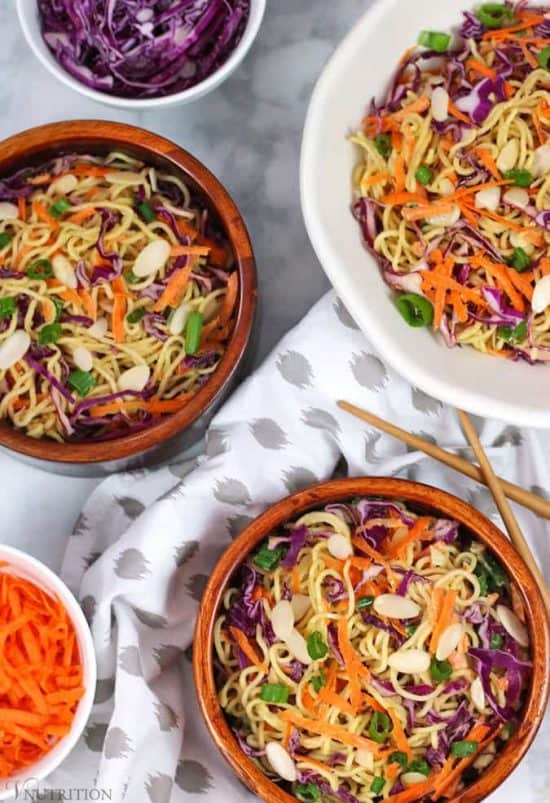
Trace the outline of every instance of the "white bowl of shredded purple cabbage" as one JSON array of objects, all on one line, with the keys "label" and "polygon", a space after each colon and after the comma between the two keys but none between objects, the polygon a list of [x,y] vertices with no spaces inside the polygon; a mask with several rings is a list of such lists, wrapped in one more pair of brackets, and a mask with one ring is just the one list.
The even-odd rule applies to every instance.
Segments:
[{"label": "white bowl of shredded purple cabbage", "polygon": [[187,103],[203,96],[219,86],[241,63],[258,33],[266,7],[265,0],[17,0],[18,14],[25,37],[37,57],[48,70],[67,86],[96,101],[125,108],[148,108]]}]

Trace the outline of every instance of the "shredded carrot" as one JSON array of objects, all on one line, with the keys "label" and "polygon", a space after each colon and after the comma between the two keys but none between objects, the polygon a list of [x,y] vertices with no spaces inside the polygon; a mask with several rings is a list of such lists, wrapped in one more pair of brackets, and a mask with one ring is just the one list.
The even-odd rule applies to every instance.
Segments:
[{"label": "shredded carrot", "polygon": [[382,198],[382,203],[390,205],[404,205],[410,203],[425,204],[427,200],[427,194],[423,188],[413,193],[405,192],[396,192],[390,193]]},{"label": "shredded carrot", "polygon": [[389,116],[393,121],[400,122],[412,113],[416,113],[420,114],[428,109],[431,103],[430,99],[426,96],[422,96],[399,111]]},{"label": "shredded carrot", "polygon": [[68,222],[77,224],[82,222],[90,217],[95,212],[94,207],[90,206],[82,209],[65,218],[65,221]]},{"label": "shredded carrot", "polygon": [[236,304],[239,286],[239,282],[238,273],[235,271],[229,275],[227,283],[227,288],[223,303],[218,317],[220,326],[227,324],[231,317]]},{"label": "shredded carrot", "polygon": [[483,267],[498,282],[500,286],[509,296],[510,300],[519,311],[525,311],[525,304],[522,297],[515,288],[510,277],[510,271],[506,265],[494,263],[479,252],[470,260],[473,267]]},{"label": "shredded carrot", "polygon": [[483,76],[494,79],[497,75],[496,71],[485,64],[484,63],[473,58],[471,58],[466,61],[466,66],[468,69],[473,70]]},{"label": "shredded carrot", "polygon": [[94,321],[96,320],[97,316],[97,305],[92,295],[87,291],[82,288],[79,292],[79,296],[82,304],[88,316]]},{"label": "shredded carrot", "polygon": [[496,162],[486,147],[480,146],[474,149],[474,153],[482,164],[497,181],[501,180],[501,175],[496,163]]},{"label": "shredded carrot", "polygon": [[468,125],[471,125],[471,119],[465,113],[461,112],[451,100],[449,100],[448,109],[450,115],[463,122]]},{"label": "shredded carrot", "polygon": [[49,288],[55,289],[55,295],[68,303],[75,304],[77,307],[81,305],[81,299],[77,291],[67,287],[57,280],[55,279],[47,279],[46,283]]},{"label": "shredded carrot", "polygon": [[283,738],[283,747],[288,751],[290,739],[292,731],[292,724],[288,722],[288,723],[285,724],[285,728]]},{"label": "shredded carrot", "polygon": [[327,722],[304,717],[292,709],[286,709],[280,713],[281,719],[292,724],[296,727],[309,731],[312,733],[328,737],[347,745],[373,753],[376,758],[380,753],[380,747],[376,742],[349,731],[343,727],[331,724]]},{"label": "shredded carrot", "polygon": [[452,622],[453,612],[457,594],[454,589],[449,589],[444,595],[432,633],[430,644],[430,651],[434,654],[437,648],[438,642],[443,632]]},{"label": "shredded carrot", "polygon": [[231,625],[229,629],[238,646],[250,662],[264,673],[268,672],[267,671],[266,663],[261,661],[252,645],[251,645],[243,631]]},{"label": "shredded carrot", "polygon": [[394,176],[395,192],[400,193],[405,190],[406,176],[405,169],[405,162],[403,157],[400,153],[395,160],[394,172]]},{"label": "shredded carrot", "polygon": [[358,712],[358,707],[345,700],[338,694],[327,687],[323,687],[319,694],[319,698],[328,705],[352,716],[356,716]]},{"label": "shredded carrot", "polygon": [[115,292],[114,294],[112,314],[112,330],[114,339],[116,342],[120,342],[124,341],[125,334],[124,331],[124,322],[126,313],[127,305],[125,296],[121,293]]},{"label": "shredded carrot", "polygon": [[361,180],[361,187],[367,187],[374,186],[378,184],[384,184],[388,179],[388,174],[385,172],[379,172]]},{"label": "shredded carrot", "polygon": [[291,581],[292,591],[294,595],[300,593],[300,573],[298,565],[295,565],[292,570],[291,575]]},{"label": "shredded carrot", "polygon": [[57,744],[70,728],[76,708],[85,690],[82,685],[82,668],[73,625],[60,601],[25,579],[11,573],[4,564],[0,573],[0,778],[8,777],[38,761]]},{"label": "shredded carrot", "polygon": [[27,220],[26,219],[26,202],[25,198],[21,197],[18,197],[18,206],[19,218],[23,221]]},{"label": "shredded carrot", "polygon": [[424,783],[415,784],[404,791],[400,792],[385,799],[383,803],[417,803],[417,801],[422,800],[424,796],[429,794],[433,787],[434,780],[429,778]]},{"label": "shredded carrot", "polygon": [[405,752],[410,761],[413,757],[411,748],[400,720],[395,711],[390,706],[387,710],[388,715],[389,715],[393,725],[391,736],[399,751]]},{"label": "shredded carrot", "polygon": [[403,553],[409,545],[409,544],[421,539],[426,532],[432,520],[430,517],[419,517],[414,524],[405,537],[395,544],[393,544],[387,554],[387,559],[392,560]]},{"label": "shredded carrot", "polygon": [[107,416],[121,412],[130,414],[139,410],[144,410],[155,415],[169,414],[177,412],[183,408],[193,396],[194,392],[189,392],[172,399],[161,399],[154,397],[147,400],[134,399],[126,401],[118,400],[101,404],[95,405],[89,409],[89,415],[94,418]]},{"label": "shredded carrot", "polygon": [[544,257],[540,260],[539,267],[542,276],[550,275],[550,257]]},{"label": "shredded carrot", "polygon": [[479,754],[489,743],[495,739],[498,734],[498,730],[489,736],[488,735],[491,729],[487,726],[479,724],[475,726],[466,737],[467,741],[473,741],[478,742],[478,748],[474,754],[455,763],[453,756],[449,758],[441,771],[437,776],[433,785],[433,796],[434,802],[438,800],[459,780],[466,769],[475,761]]},{"label": "shredded carrot", "polygon": [[205,246],[198,246],[192,245],[188,246],[182,245],[176,245],[171,247],[171,251],[170,252],[172,257],[190,255],[201,257],[207,256],[210,252],[210,248]]},{"label": "shredded carrot", "polygon": [[180,302],[193,270],[194,261],[190,258],[187,265],[175,271],[170,278],[163,292],[158,300],[155,304],[153,309],[158,312],[163,310],[168,306],[177,307]]},{"label": "shredded carrot", "polygon": [[47,224],[52,231],[58,230],[58,224],[56,220],[48,214],[47,210],[41,203],[37,201],[33,201],[32,206],[32,210],[38,219],[39,220]]},{"label": "shredded carrot", "polygon": [[402,217],[409,222],[414,221],[422,220],[429,217],[433,217],[448,214],[453,211],[453,205],[448,202],[443,203],[436,203],[413,207],[407,207],[402,210]]},{"label": "shredded carrot", "polygon": [[47,324],[54,322],[56,317],[57,311],[56,306],[50,298],[46,296],[41,301],[42,312],[44,319]]},{"label": "shredded carrot", "polygon": [[483,34],[483,40],[492,39],[498,40],[511,38],[518,39],[513,34],[544,23],[547,19],[542,15],[526,15],[521,23],[508,27],[496,30],[492,29]]},{"label": "shredded carrot", "polygon": [[113,172],[113,168],[104,167],[83,163],[77,163],[67,172],[76,176],[95,177],[102,177]]}]

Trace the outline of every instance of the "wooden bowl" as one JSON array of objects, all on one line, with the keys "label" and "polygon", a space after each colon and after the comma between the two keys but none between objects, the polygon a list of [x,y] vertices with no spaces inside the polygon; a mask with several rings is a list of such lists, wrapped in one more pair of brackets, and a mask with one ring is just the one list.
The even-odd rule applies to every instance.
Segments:
[{"label": "wooden bowl", "polygon": [[225,353],[213,375],[182,410],[164,418],[146,430],[103,443],[58,443],[48,439],[34,439],[15,429],[5,420],[0,423],[0,446],[31,462],[39,461],[40,467],[61,473],[82,474],[95,474],[152,463],[181,451],[200,439],[216,409],[234,386],[252,333],[257,299],[257,281],[254,256],[250,240],[243,218],[226,190],[205,166],[179,146],[160,136],[132,126],[113,122],[77,120],[44,125],[15,135],[0,144],[0,177],[6,176],[27,165],[38,164],[61,153],[88,153],[102,155],[114,150],[120,150],[149,164],[181,176],[189,184],[222,227],[232,248],[240,282],[236,324]]},{"label": "wooden bowl", "polygon": [[218,701],[213,666],[213,636],[214,626],[225,590],[242,562],[273,529],[313,508],[359,496],[371,496],[404,501],[412,510],[452,518],[459,522],[462,529],[493,550],[506,569],[524,604],[531,642],[533,670],[521,723],[498,757],[474,784],[453,798],[452,803],[477,803],[484,799],[504,781],[522,759],[532,742],[543,719],[550,688],[549,672],[550,660],[550,629],[542,598],[532,575],[520,556],[498,528],[472,507],[453,495],[424,484],[389,478],[359,478],[337,480],[315,485],[292,495],[272,506],[250,524],[229,547],[215,568],[205,589],[197,621],[194,642],[194,676],[201,711],[214,742],[239,777],[251,791],[269,803],[295,803],[296,799],[268,779],[242,751],[231,731]]}]

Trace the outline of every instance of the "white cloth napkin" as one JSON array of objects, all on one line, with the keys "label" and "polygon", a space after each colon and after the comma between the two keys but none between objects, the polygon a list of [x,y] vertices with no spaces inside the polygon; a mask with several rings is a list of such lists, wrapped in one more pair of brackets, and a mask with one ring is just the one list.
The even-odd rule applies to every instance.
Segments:
[{"label": "white cloth napkin", "polygon": [[[201,799],[206,803],[228,803],[253,799],[232,773],[211,742],[199,714],[192,678],[191,654],[194,622],[202,590],[210,571],[230,541],[257,514],[288,493],[334,474],[403,476],[449,489],[499,522],[488,490],[365,425],[337,408],[336,399],[345,398],[444,446],[469,455],[454,411],[407,384],[380,359],[333,293],[328,293],[281,343],[216,416],[208,432],[204,454],[194,461],[185,461],[152,471],[138,471],[109,477],[92,495],[79,518],[65,556],[63,577],[77,594],[90,622],[98,658],[99,676],[95,707],[83,739],[64,765],[47,781],[48,788],[98,788],[110,794],[113,801],[172,803]],[[520,431],[513,426],[475,420],[496,472],[542,494],[550,485],[550,432]],[[548,720],[526,760],[492,801],[538,803],[549,800],[550,764],[547,759],[550,725]],[[550,575],[550,533],[548,524],[518,506],[518,518],[541,564]]]}]

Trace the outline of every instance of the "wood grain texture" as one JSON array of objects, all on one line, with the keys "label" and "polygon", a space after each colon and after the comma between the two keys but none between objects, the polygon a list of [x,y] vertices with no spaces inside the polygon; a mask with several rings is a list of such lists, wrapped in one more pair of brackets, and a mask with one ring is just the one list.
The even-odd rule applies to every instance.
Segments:
[{"label": "wood grain texture", "polygon": [[107,463],[137,455],[145,454],[194,425],[215,404],[236,373],[249,343],[253,327],[257,298],[257,279],[253,250],[243,218],[227,191],[202,163],[167,139],[133,126],[105,121],[77,120],[44,125],[15,135],[0,144],[0,176],[5,176],[25,166],[38,164],[61,153],[89,153],[103,156],[114,150],[121,150],[149,164],[180,176],[190,185],[223,229],[232,248],[240,282],[236,324],[225,353],[216,371],[184,409],[164,418],[149,429],[108,442],[71,444],[31,438],[16,430],[6,421],[0,422],[0,446],[30,458],[67,464]]},{"label": "wood grain texture", "polygon": [[358,478],[337,480],[312,486],[277,503],[252,522],[229,547],[213,571],[204,593],[197,621],[194,642],[194,676],[201,711],[214,742],[241,780],[258,796],[269,803],[294,803],[295,798],[271,782],[240,749],[231,731],[218,702],[213,665],[213,630],[224,592],[242,561],[273,529],[313,508],[359,496],[375,496],[380,498],[401,500],[418,513],[430,513],[457,520],[463,530],[493,550],[508,572],[524,605],[531,642],[533,672],[522,719],[517,730],[494,762],[475,784],[453,798],[451,803],[479,803],[504,781],[526,753],[543,719],[550,688],[550,629],[542,597],[533,576],[519,554],[496,526],[472,507],[451,494],[423,484],[388,478]]}]

